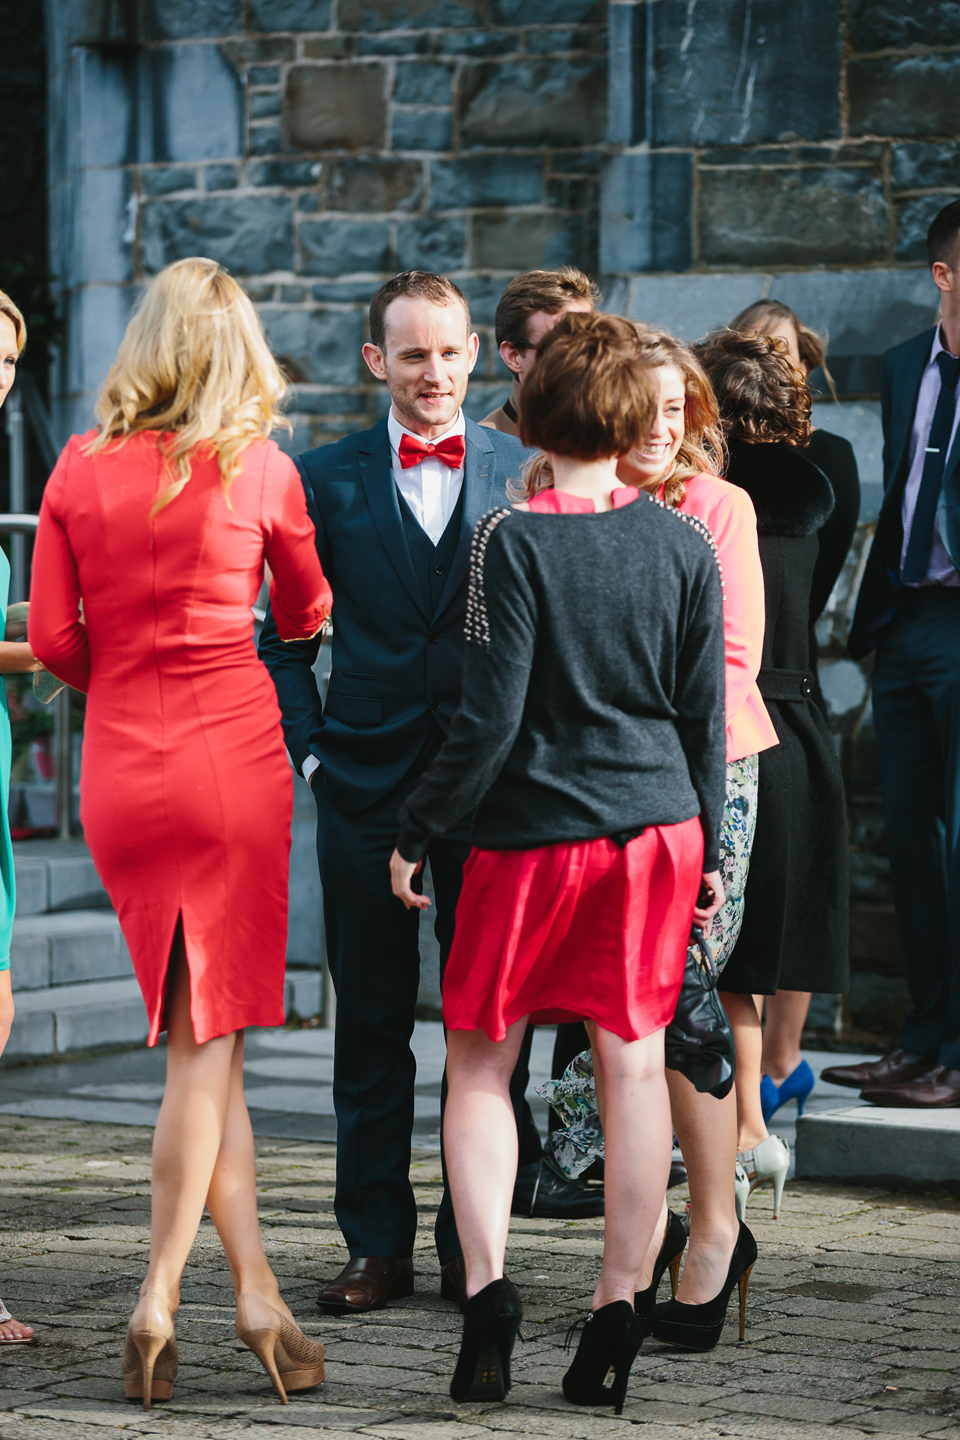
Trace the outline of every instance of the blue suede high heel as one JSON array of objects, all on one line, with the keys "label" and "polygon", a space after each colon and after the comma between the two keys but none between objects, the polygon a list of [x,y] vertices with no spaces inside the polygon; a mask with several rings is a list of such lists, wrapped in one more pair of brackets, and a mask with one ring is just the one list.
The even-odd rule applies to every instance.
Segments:
[{"label": "blue suede high heel", "polygon": [[802,1061],[780,1086],[776,1085],[768,1075],[763,1075],[760,1088],[763,1119],[766,1124],[776,1111],[791,1100],[796,1099],[798,1107],[798,1119],[803,1113],[805,1103],[816,1084],[814,1074],[806,1059]]}]

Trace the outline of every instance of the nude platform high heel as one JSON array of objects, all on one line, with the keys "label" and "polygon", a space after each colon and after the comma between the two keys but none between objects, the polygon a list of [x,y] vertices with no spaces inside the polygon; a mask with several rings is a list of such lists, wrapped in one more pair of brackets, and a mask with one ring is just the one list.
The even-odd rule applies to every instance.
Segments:
[{"label": "nude platform high heel", "polygon": [[178,1367],[178,1361],[173,1316],[165,1297],[155,1290],[149,1288],[141,1298],[128,1324],[122,1363],[122,1375],[127,1399],[142,1399],[143,1409],[150,1409],[152,1400],[165,1401],[171,1398]]},{"label": "nude platform high heel", "polygon": [[782,1195],[790,1164],[790,1147],[786,1140],[777,1135],[771,1134],[756,1146],[749,1150],[738,1152],[737,1161],[747,1174],[750,1194],[761,1184],[772,1183],[774,1191],[774,1218],[779,1220]]},{"label": "nude platform high heel", "polygon": [[246,1292],[238,1297],[235,1329],[238,1338],[254,1352],[271,1378],[275,1391],[283,1403],[287,1403],[287,1393],[315,1388],[324,1382],[325,1374],[325,1349],[324,1344],[309,1340],[296,1324],[258,1295]]}]

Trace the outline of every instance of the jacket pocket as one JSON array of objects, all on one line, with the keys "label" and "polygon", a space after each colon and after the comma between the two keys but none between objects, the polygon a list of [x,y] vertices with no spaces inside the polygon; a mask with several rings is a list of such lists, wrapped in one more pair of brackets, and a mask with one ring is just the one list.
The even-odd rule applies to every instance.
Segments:
[{"label": "jacket pocket", "polygon": [[380,723],[382,716],[382,701],[328,691],[324,709],[324,715],[351,725],[374,725]]}]

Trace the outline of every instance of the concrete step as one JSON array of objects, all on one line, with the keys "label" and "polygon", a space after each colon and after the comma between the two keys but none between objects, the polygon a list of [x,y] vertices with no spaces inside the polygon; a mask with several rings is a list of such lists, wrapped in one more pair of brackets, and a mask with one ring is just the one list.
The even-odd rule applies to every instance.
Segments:
[{"label": "concrete step", "polygon": [[[137,980],[131,975],[127,978],[91,980],[84,983],[56,985],[41,989],[18,991],[15,1000],[15,1018],[3,1058],[5,1064],[59,1056],[84,1050],[142,1044],[148,1033],[146,1015]],[[309,1017],[320,1010],[321,976],[318,970],[295,969],[288,971],[285,984],[285,1014]]]},{"label": "concrete step", "polygon": [[14,843],[14,857],[17,891],[16,916],[29,916],[70,909],[109,908],[109,901],[84,841],[78,840],[27,841]]},{"label": "concrete step", "polygon": [[861,1184],[878,1184],[902,1190],[960,1189],[960,1108],[926,1111],[863,1105],[802,1116],[797,1123],[796,1150],[796,1176],[801,1179],[839,1181]]},{"label": "concrete step", "polygon": [[13,989],[17,993],[71,985],[84,981],[97,981],[133,975],[132,968],[117,916],[111,911],[95,910],[76,910],[16,917],[14,921],[11,954],[11,970]]}]

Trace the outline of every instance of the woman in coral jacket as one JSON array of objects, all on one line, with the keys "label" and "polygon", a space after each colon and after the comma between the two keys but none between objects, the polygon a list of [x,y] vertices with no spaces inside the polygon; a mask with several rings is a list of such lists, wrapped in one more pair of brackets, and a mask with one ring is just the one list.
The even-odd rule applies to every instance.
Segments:
[{"label": "woman in coral jacket", "polygon": [[324,1350],[296,1327],[264,1254],[258,1229],[252,1132],[243,1092],[243,1028],[282,1023],[292,789],[274,687],[254,652],[252,606],[269,562],[272,610],[283,639],[314,636],[329,615],[332,593],[321,571],[298,473],[269,437],[285,387],[254,309],[238,284],[212,261],[188,258],[156,276],[132,320],[98,402],[99,429],[69,440],[46,487],[34,553],[28,638],[51,672],[87,694],[81,816],[92,855],[119,916],[148,1012],[150,1046],[167,1031],[167,1084],[154,1138],[150,1264],[127,1333],[122,1375],[128,1397],[169,1399],[177,1366],[174,1327],[181,1275],[206,1204],[223,1242],[237,1294],[237,1334],[260,1356],[279,1395],[322,1381]]}]

